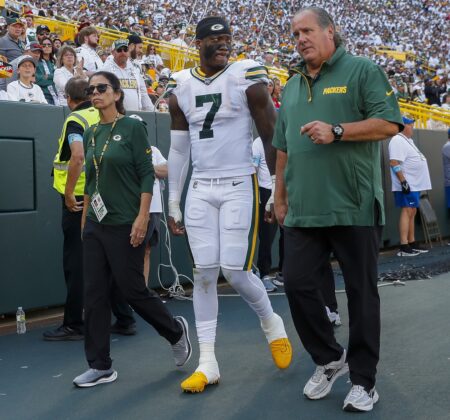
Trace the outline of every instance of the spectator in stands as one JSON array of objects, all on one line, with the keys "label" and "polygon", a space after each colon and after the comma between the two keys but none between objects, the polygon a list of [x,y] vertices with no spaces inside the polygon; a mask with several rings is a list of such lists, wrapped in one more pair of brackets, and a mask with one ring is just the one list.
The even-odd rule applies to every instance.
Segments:
[{"label": "spectator in stands", "polygon": [[272,94],[272,100],[276,109],[279,109],[281,105],[280,98],[281,100],[281,82],[279,78],[272,75],[271,80],[273,81],[274,87]]},{"label": "spectator in stands", "polygon": [[270,49],[265,52],[262,62],[263,65],[267,67],[273,67],[274,65],[274,53],[272,49]]},{"label": "spectator in stands", "polygon": [[78,38],[81,44],[81,45],[77,50],[77,59],[82,61],[83,67],[86,72],[87,76],[90,76],[97,71],[103,66],[103,62],[96,52],[96,47],[97,49],[99,39],[99,35],[95,27],[88,26],[79,31]]},{"label": "spectator in stands", "polygon": [[44,38],[48,38],[50,35],[50,30],[48,26],[43,24],[36,26],[36,37],[39,44],[42,44]]},{"label": "spectator in stands", "polygon": [[144,55],[143,60],[144,63],[153,65],[155,69],[159,72],[160,71],[164,68],[164,64],[162,59],[160,55],[156,53],[156,48],[154,45],[148,44],[146,52],[146,55]]},{"label": "spectator in stands", "polygon": [[26,36],[27,42],[28,44],[37,41],[36,34],[36,29],[34,26],[34,18],[32,14],[27,14],[23,17],[25,17],[26,23]]},{"label": "spectator in stands", "polygon": [[54,57],[52,41],[48,38],[42,38],[42,53],[36,69],[36,84],[40,86],[46,98],[48,104],[55,105],[59,105],[58,97],[54,81],[55,63],[56,61]]},{"label": "spectator in stands", "polygon": [[42,103],[46,104],[47,101],[41,88],[37,85],[33,83],[36,69],[36,65],[33,58],[29,56],[24,56],[18,63],[17,74],[18,72],[18,79],[7,86],[7,92],[10,100],[14,101],[29,102]]},{"label": "spectator in stands", "polygon": [[23,54],[9,63],[13,69],[13,73],[11,77],[6,79],[0,79],[0,90],[3,85],[5,90],[7,85],[12,82],[18,79],[18,71],[17,73],[18,62],[25,56],[31,56],[34,60],[36,67],[38,63],[41,56],[42,51],[42,47],[37,43],[33,42],[24,50]]},{"label": "spectator in stands", "polygon": [[9,62],[21,56],[25,48],[24,43],[20,39],[24,26],[23,22],[19,19],[13,19],[9,24],[7,30],[7,34],[0,38],[0,55],[4,56],[7,60]]},{"label": "spectator in stands", "polygon": [[412,138],[413,134],[414,119],[403,117],[403,122],[405,126],[403,132],[396,135],[392,138],[389,144],[389,155],[391,170],[392,190],[394,193],[395,203],[401,210],[399,223],[400,245],[398,256],[407,257],[415,256],[429,251],[415,242],[415,218],[419,205],[420,195],[421,191],[431,190],[431,182],[426,158],[414,143]]},{"label": "spectator in stands", "polygon": [[425,82],[425,87],[424,92],[428,102],[428,105],[432,105],[436,104],[437,106],[441,106],[440,95],[446,91],[446,87],[439,81],[432,79],[426,79]]},{"label": "spectator in stands", "polygon": [[133,65],[129,59],[129,40],[119,39],[113,42],[112,50],[113,60],[107,60],[101,69],[112,73],[119,79],[124,95],[124,106],[126,111],[154,111],[154,107],[148,95],[145,83],[142,76],[139,68]]},{"label": "spectator in stands", "polygon": [[156,329],[172,346],[176,366],[182,366],[189,360],[192,351],[189,339],[187,321],[182,317],[173,317],[157,295],[145,287],[143,268],[145,247],[144,242],[147,231],[154,179],[153,165],[150,159],[151,150],[145,125],[140,121],[124,116],[123,97],[120,82],[114,74],[101,71],[90,77],[88,92],[95,107],[99,110],[100,122],[97,126],[89,128],[84,135],[86,178],[82,223],[85,294],[85,353],[90,369],[73,380],[77,387],[88,387],[117,380],[117,372],[112,369],[112,360],[110,356],[110,305],[111,281],[117,285],[126,299],[137,313]]},{"label": "spectator in stands", "polygon": [[54,82],[58,98],[59,104],[63,106],[67,106],[67,101],[65,91],[66,83],[73,77],[78,77],[87,78],[82,66],[81,60],[77,62],[76,50],[69,46],[63,46],[59,51],[57,58],[56,65],[57,67],[54,73]]},{"label": "spectator in stands", "polygon": [[52,42],[53,42],[53,51],[55,56],[57,56],[58,52],[62,45],[62,41],[58,38],[54,38]]},{"label": "spectator in stands", "polygon": [[141,37],[137,35],[133,34],[128,37],[129,44],[128,42],[128,49],[130,62],[141,72],[142,70],[141,66],[143,53],[143,42]]}]

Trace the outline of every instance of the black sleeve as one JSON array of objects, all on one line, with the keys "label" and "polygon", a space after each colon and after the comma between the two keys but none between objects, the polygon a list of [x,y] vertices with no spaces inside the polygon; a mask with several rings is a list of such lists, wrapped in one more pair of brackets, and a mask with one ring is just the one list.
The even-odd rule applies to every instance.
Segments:
[{"label": "black sleeve", "polygon": [[63,161],[69,161],[71,157],[71,152],[70,147],[68,141],[68,136],[71,134],[80,134],[82,137],[84,133],[84,130],[82,126],[78,123],[74,121],[70,121],[67,126],[67,127],[63,144],[60,156],[60,160]]}]

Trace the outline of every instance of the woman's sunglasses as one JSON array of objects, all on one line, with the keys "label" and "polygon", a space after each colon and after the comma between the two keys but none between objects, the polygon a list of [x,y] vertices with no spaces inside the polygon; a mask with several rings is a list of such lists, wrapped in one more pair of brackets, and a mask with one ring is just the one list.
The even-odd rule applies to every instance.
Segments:
[{"label": "woman's sunglasses", "polygon": [[85,91],[88,96],[90,96],[94,94],[94,93],[96,89],[98,93],[102,94],[106,92],[109,85],[112,89],[112,85],[108,84],[105,83],[105,84],[92,85],[87,88],[86,89]]}]

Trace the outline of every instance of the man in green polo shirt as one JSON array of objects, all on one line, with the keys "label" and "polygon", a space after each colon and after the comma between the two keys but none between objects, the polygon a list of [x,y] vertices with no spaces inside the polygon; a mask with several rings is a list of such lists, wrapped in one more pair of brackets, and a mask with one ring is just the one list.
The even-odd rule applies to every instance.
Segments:
[{"label": "man in green polo shirt", "polygon": [[[344,402],[344,409],[350,411],[370,411],[379,398],[374,386],[380,341],[380,309],[377,287],[377,261],[379,244],[384,217],[379,141],[396,134],[403,128],[400,112],[392,90],[383,71],[368,59],[351,55],[346,52],[330,15],[320,7],[306,7],[293,17],[292,30],[297,49],[303,59],[285,88],[276,126],[273,144],[277,150],[275,212],[278,221],[285,228],[285,245],[284,274],[286,291],[295,326],[304,346],[317,366],[315,373],[308,381],[303,392],[306,397],[313,400],[325,397],[330,391],[335,380],[349,370],[352,387]],[[320,289],[324,264],[328,261],[331,250],[336,256],[343,272],[348,299],[350,330],[348,353],[336,342],[332,326],[328,320],[324,302]]]}]

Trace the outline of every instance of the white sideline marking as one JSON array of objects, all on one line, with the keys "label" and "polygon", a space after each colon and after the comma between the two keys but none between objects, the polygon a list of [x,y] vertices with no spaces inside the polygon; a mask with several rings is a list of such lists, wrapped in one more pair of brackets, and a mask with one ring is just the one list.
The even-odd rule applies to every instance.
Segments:
[{"label": "white sideline marking", "polygon": [[29,367],[27,366],[22,366],[19,368],[23,369],[27,369]]}]

